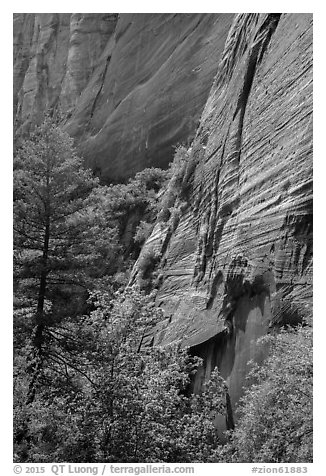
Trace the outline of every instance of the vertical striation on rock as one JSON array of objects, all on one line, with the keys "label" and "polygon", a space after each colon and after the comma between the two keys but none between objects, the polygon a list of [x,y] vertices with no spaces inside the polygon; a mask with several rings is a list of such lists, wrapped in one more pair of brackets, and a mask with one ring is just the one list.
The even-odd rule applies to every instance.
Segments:
[{"label": "vertical striation on rock", "polygon": [[[55,105],[60,94],[61,84],[64,78],[69,40],[69,14],[16,14],[13,21],[20,26],[16,31],[21,40],[14,51],[14,69],[20,72],[19,82],[20,86],[16,99],[17,105],[15,113],[16,120],[23,131],[32,122],[38,122],[46,109]],[[29,44],[29,50],[25,46]]]},{"label": "vertical striation on rock", "polygon": [[229,385],[231,402],[233,407],[242,394],[251,359],[261,361],[263,353],[256,341],[272,326],[300,322],[312,308],[312,14],[241,14],[234,17],[213,85],[201,118],[200,126],[190,152],[187,192],[181,199],[188,201],[166,246],[167,224],[157,223],[145,248],[160,249],[165,242],[160,272],[162,276],[156,303],[163,307],[168,318],[156,331],[156,342],[164,344],[179,341],[205,359],[205,365],[194,384],[196,389],[217,364]]},{"label": "vertical striation on rock", "polygon": [[234,14],[75,14],[14,14],[14,114],[19,131],[27,130],[31,124],[39,121],[46,109],[59,106],[67,115],[66,129],[76,140],[80,152],[85,158],[88,165],[104,178],[116,180],[124,179],[149,166],[166,167],[172,158],[176,144],[193,140],[211,85]]},{"label": "vertical striation on rock", "polygon": [[65,77],[62,86],[60,101],[65,111],[69,110],[72,114],[72,110],[76,105],[79,97],[87,85],[94,71],[102,63],[102,55],[106,47],[109,40],[113,35],[117,22],[117,14],[101,14],[93,13],[91,14],[72,14],[70,18],[70,38]]},{"label": "vertical striation on rock", "polygon": [[46,110],[60,105],[63,111],[69,114],[76,104],[81,93],[87,84],[110,37],[114,31],[117,20],[117,14],[43,14],[14,14],[14,114],[18,125],[23,130],[31,124],[39,121]]},{"label": "vertical striation on rock", "polygon": [[[153,249],[155,257],[161,256],[157,304],[164,309],[167,320],[146,337],[162,344],[178,341],[205,359],[205,365],[198,374],[194,383],[195,390],[217,364],[229,385],[231,405],[235,405],[242,393],[251,358],[259,362],[264,356],[256,341],[272,327],[300,322],[312,308],[312,14],[76,14],[14,14],[14,113],[18,130],[23,131],[41,118],[47,108],[61,107],[67,115],[65,128],[74,138],[87,163],[105,179],[121,180],[148,166],[168,166],[177,143],[184,142],[191,146],[179,196],[170,206],[175,209],[168,221],[158,220],[143,252]],[[137,264],[131,280],[137,279]]]},{"label": "vertical striation on rock", "polygon": [[88,104],[82,100],[68,129],[75,136],[81,133],[80,143],[88,162],[99,169],[102,175],[117,179],[125,175],[127,170],[130,175],[148,166],[166,167],[172,158],[174,151],[173,147],[180,142],[191,140],[194,135],[216,71],[216,64],[223,49],[232,15],[184,14],[126,14],[121,16],[116,29],[114,46],[108,54],[110,61],[98,84],[97,105],[89,121]]}]

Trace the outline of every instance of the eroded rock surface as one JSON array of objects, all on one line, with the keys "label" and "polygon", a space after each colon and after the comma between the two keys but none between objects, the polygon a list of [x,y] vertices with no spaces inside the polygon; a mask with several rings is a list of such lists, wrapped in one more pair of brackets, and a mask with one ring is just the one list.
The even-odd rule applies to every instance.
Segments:
[{"label": "eroded rock surface", "polygon": [[188,168],[181,192],[174,206],[182,205],[179,223],[158,222],[144,250],[161,250],[160,284],[156,301],[165,311],[167,319],[156,331],[155,341],[164,344],[178,340],[205,358],[205,368],[198,374],[195,386],[200,386],[200,379],[208,377],[211,369],[217,364],[230,387],[231,403],[235,405],[242,393],[250,359],[262,360],[263,354],[256,341],[272,326],[298,322],[311,311],[312,285],[312,16],[308,14],[242,14],[235,17],[202,118],[199,130],[191,149]]},{"label": "eroded rock surface", "polygon": [[172,158],[175,144],[189,141],[193,138],[214,77],[232,19],[233,14],[120,14],[15,14],[14,19],[14,105],[17,125],[24,130],[32,123],[37,122],[47,108],[60,105],[63,111],[68,114],[67,130],[77,141],[80,151],[89,165],[103,177],[117,180],[126,178],[148,166],[166,167]]},{"label": "eroded rock surface", "polygon": [[[68,114],[67,129],[75,138],[88,163],[102,176],[114,179],[125,178],[148,166],[166,166],[173,156],[173,147],[179,142],[188,142],[190,156],[178,198],[171,205],[171,216],[158,221],[142,252],[160,256],[157,302],[165,311],[166,321],[154,331],[150,331],[144,342],[170,343],[177,340],[205,358],[205,365],[194,381],[195,390],[217,364],[228,383],[233,407],[242,394],[250,359],[260,360],[265,356],[256,341],[271,327],[286,323],[295,323],[311,312],[312,284],[312,14],[122,14],[16,14],[14,26],[14,102],[17,125],[23,129],[40,118],[46,108],[60,105]],[[137,278],[137,264],[131,282]]]},{"label": "eroded rock surface", "polygon": [[94,71],[98,67],[100,57],[115,29],[118,14],[57,14],[14,14],[14,114],[19,127],[28,128],[31,123],[38,122],[46,110],[60,104],[64,112],[71,113]]}]

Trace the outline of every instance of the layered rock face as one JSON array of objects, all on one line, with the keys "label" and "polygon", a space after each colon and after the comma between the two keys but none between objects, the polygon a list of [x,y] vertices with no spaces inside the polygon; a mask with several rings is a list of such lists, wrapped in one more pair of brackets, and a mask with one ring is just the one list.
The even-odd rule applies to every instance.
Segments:
[{"label": "layered rock face", "polygon": [[234,408],[242,393],[251,359],[259,361],[264,358],[264,351],[256,341],[276,325],[300,322],[312,309],[312,14],[122,14],[16,14],[14,26],[14,102],[17,125],[22,129],[39,120],[46,108],[58,105],[68,114],[66,128],[76,139],[76,143],[88,162],[101,176],[117,180],[125,178],[148,166],[166,166],[172,158],[174,146],[179,142],[189,142],[189,158],[177,192],[168,203],[168,214],[160,217],[135,266],[131,282],[139,278],[141,258],[147,253],[159,258],[157,304],[164,309],[167,319],[144,339],[144,344],[154,342],[164,344],[179,341],[204,359],[205,364],[193,383],[197,390],[216,365],[229,384],[231,403]]},{"label": "layered rock face", "polygon": [[23,128],[41,119],[44,111],[59,104],[66,113],[74,108],[81,93],[87,85],[92,74],[99,64],[99,58],[103,50],[114,31],[117,21],[117,15],[113,14],[14,14],[14,110],[18,124]]},{"label": "layered rock face", "polygon": [[[296,323],[312,311],[312,296],[312,14],[242,14],[236,16],[231,27],[215,80],[202,116],[200,127],[191,149],[188,164],[174,208],[179,210],[179,218],[167,221],[158,221],[143,251],[161,256],[160,283],[156,301],[165,311],[167,320],[147,337],[163,344],[180,341],[206,360],[194,383],[195,390],[217,364],[228,383],[233,407],[242,394],[251,359],[259,361],[264,357],[264,350],[257,343],[257,339],[267,333],[271,327],[286,323]],[[136,266],[133,279],[138,275]]]},{"label": "layered rock face", "polygon": [[14,110],[17,126],[22,130],[28,129],[29,125],[40,120],[45,110],[59,105],[68,116],[66,129],[75,138],[80,151],[89,165],[102,177],[115,180],[124,179],[149,166],[166,167],[172,158],[175,144],[189,141],[193,138],[212,83],[233,15],[222,14],[14,14]]}]

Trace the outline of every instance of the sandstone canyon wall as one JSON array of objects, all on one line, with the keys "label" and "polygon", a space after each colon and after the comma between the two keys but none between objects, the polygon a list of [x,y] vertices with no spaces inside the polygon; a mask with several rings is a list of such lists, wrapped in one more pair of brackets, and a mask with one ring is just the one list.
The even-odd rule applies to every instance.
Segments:
[{"label": "sandstone canyon wall", "polygon": [[[169,343],[177,340],[204,358],[205,364],[194,383],[195,390],[217,364],[228,383],[232,406],[236,404],[242,394],[251,359],[261,361],[264,351],[257,343],[257,339],[279,324],[296,323],[311,312],[312,304],[312,14],[242,14],[236,16],[230,29],[214,83],[204,110],[196,137],[189,152],[188,163],[178,195],[169,210],[178,210],[177,219],[158,220],[142,252],[160,257],[157,304],[165,310],[166,319],[144,342]],[[140,275],[139,264],[134,271],[132,282]]]},{"label": "sandstone canyon wall", "polygon": [[133,271],[131,283],[139,278],[141,257],[148,252],[159,256],[157,302],[164,310],[167,319],[156,329],[150,331],[144,342],[168,343],[178,341],[206,360],[194,383],[195,390],[217,364],[228,383],[233,407],[242,393],[251,358],[259,362],[264,356],[256,340],[278,324],[299,322],[312,309],[312,15],[306,14],[16,14],[15,19],[14,104],[17,127],[22,130],[38,120],[46,109],[59,104],[68,115],[66,129],[72,134],[88,163],[104,177],[117,180],[123,179],[148,166],[166,166],[172,158],[174,146],[179,142],[189,143],[189,158],[177,196],[169,206],[168,217],[158,219],[151,237],[147,241]]},{"label": "sandstone canyon wall", "polygon": [[124,179],[149,166],[166,167],[172,158],[175,145],[181,142],[188,142],[193,138],[214,77],[218,63],[233,16],[232,14],[14,14],[14,113],[17,127],[21,130],[28,129],[29,125],[40,120],[45,110],[59,106],[68,117],[66,129],[76,140],[80,151],[89,165],[102,177],[115,180]]}]

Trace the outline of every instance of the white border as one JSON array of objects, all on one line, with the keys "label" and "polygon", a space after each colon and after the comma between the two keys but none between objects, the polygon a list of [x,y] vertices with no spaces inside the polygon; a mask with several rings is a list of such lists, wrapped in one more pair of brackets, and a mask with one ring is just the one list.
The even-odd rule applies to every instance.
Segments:
[{"label": "white border", "polygon": [[[12,311],[12,141],[12,13],[17,12],[100,12],[110,10],[110,12],[134,12],[138,13],[181,12],[257,12],[270,10],[274,12],[314,12],[314,198],[315,202],[314,211],[315,224],[314,229],[314,253],[316,257],[314,268],[314,305],[315,327],[314,353],[315,357],[314,378],[315,397],[314,404],[315,433],[314,440],[314,464],[309,466],[308,474],[326,474],[322,464],[325,460],[324,452],[325,428],[325,374],[324,361],[326,312],[323,298],[326,282],[325,271],[325,207],[326,203],[324,194],[325,184],[325,119],[325,48],[326,12],[321,2],[286,1],[264,2],[241,2],[230,1],[217,3],[210,1],[193,2],[168,0],[163,3],[138,1],[136,2],[70,1],[43,2],[39,1],[15,1],[2,6],[1,47],[1,147],[1,185],[0,189],[1,219],[1,302],[1,393],[1,415],[0,468],[2,462],[7,468],[0,472],[6,475],[12,474]],[[196,474],[215,474],[217,470],[221,475],[236,474],[250,474],[251,464],[219,464],[218,468],[214,464],[196,465]]]}]

